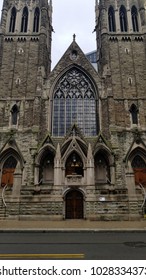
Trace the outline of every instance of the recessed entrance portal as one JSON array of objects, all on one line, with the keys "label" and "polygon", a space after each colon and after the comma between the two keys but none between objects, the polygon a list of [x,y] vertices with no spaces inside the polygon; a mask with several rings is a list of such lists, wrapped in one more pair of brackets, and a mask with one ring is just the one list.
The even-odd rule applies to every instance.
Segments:
[{"label": "recessed entrance portal", "polygon": [[73,191],[68,192],[66,196],[66,219],[83,219],[83,194],[81,192],[76,190],[71,190]]},{"label": "recessed entrance portal", "polygon": [[1,185],[3,188],[6,185],[8,185],[12,187],[13,185],[13,180],[15,169],[17,164],[17,160],[12,156],[10,156],[5,162],[3,166],[2,172]]}]

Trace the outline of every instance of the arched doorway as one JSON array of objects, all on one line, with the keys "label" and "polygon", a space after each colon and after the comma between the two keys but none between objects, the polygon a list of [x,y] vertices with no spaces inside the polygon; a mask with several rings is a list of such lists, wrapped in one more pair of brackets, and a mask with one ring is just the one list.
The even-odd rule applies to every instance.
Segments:
[{"label": "arched doorway", "polygon": [[1,185],[3,188],[6,185],[13,186],[13,177],[17,163],[17,161],[13,156],[9,156],[11,157],[8,157],[3,166],[2,172]]},{"label": "arched doorway", "polygon": [[80,191],[76,190],[72,190],[68,192],[66,196],[66,207],[65,211],[66,211],[65,215],[66,219],[83,219],[83,195]]},{"label": "arched doorway", "polygon": [[146,163],[143,158],[139,155],[135,155],[135,157],[133,159],[131,164],[134,172],[135,180],[135,184],[137,185],[141,184],[146,187]]}]

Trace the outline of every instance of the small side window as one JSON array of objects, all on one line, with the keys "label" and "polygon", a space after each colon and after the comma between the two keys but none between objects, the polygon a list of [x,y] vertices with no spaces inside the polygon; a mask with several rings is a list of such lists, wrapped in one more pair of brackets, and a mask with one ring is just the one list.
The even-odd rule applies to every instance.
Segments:
[{"label": "small side window", "polygon": [[11,124],[13,125],[17,125],[18,121],[18,116],[19,110],[16,104],[12,107],[11,112]]},{"label": "small side window", "polygon": [[134,104],[132,104],[129,111],[130,111],[132,120],[132,124],[138,124],[138,109],[136,105]]}]

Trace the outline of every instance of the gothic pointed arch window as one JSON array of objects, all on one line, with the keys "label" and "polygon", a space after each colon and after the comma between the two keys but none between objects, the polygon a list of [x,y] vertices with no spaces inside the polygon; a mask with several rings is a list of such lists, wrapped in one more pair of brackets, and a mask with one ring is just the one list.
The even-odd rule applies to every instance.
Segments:
[{"label": "gothic pointed arch window", "polygon": [[74,175],[78,175],[82,176],[84,175],[83,170],[83,164],[82,160],[79,155],[75,152],[72,152],[70,156],[68,158],[65,165],[65,176],[72,175],[70,176]]},{"label": "gothic pointed arch window", "polygon": [[22,15],[21,26],[21,32],[27,33],[25,32],[27,32],[28,22],[28,8],[26,7],[24,7]]},{"label": "gothic pointed arch window", "polygon": [[94,87],[92,83],[89,79],[83,72],[78,69],[74,67],[67,71],[61,78],[58,82],[56,86],[54,91],[53,102],[53,108],[52,131],[53,136],[64,136],[71,128],[73,124],[76,124],[84,135],[89,136],[93,136],[97,134],[98,125],[97,124],[96,96]]},{"label": "gothic pointed arch window", "polygon": [[40,11],[38,7],[35,9],[34,15],[33,28],[33,32],[38,32],[39,30],[39,25],[40,15]]},{"label": "gothic pointed arch window", "polygon": [[99,152],[98,152],[95,157],[95,182],[98,183],[110,183],[111,179],[110,181],[110,168],[108,158],[103,154],[105,153]]},{"label": "gothic pointed arch window", "polygon": [[132,120],[132,124],[138,124],[138,109],[136,105],[134,104],[132,104],[129,111],[130,111]]},{"label": "gothic pointed arch window", "polygon": [[14,33],[15,31],[16,16],[16,9],[14,6],[11,11],[10,22],[9,28],[9,32],[10,32]]},{"label": "gothic pointed arch window", "polygon": [[11,112],[11,124],[13,125],[17,125],[18,121],[18,116],[19,110],[17,105],[16,104],[12,107]]},{"label": "gothic pointed arch window", "polygon": [[115,12],[113,7],[111,6],[110,5],[108,12],[108,16],[109,30],[111,32],[115,32],[116,31],[115,18]]},{"label": "gothic pointed arch window", "polygon": [[12,186],[13,186],[13,176],[17,163],[17,161],[15,157],[13,156],[9,156],[5,161],[3,166],[2,171],[1,186],[4,187],[5,185]]},{"label": "gothic pointed arch window", "polygon": [[139,31],[138,22],[138,15],[137,8],[134,6],[132,6],[131,12],[132,24],[133,30],[134,32],[138,32]]},{"label": "gothic pointed arch window", "polygon": [[41,159],[40,164],[39,180],[40,184],[53,184],[54,180],[54,155],[49,151],[45,151],[44,154]]},{"label": "gothic pointed arch window", "polygon": [[127,32],[127,28],[128,30],[127,25],[127,13],[126,8],[122,5],[120,8],[119,14],[120,20],[120,26],[121,32]]},{"label": "gothic pointed arch window", "polygon": [[132,168],[133,168],[135,179],[135,184],[137,185],[141,184],[145,186],[146,186],[146,159],[142,156],[138,154],[136,154],[131,163]]}]

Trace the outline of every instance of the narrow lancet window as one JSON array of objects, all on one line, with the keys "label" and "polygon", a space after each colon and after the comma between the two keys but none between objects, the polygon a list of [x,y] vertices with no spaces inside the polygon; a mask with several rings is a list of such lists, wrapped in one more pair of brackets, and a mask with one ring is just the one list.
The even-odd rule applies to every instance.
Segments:
[{"label": "narrow lancet window", "polygon": [[18,116],[19,110],[16,104],[12,107],[11,112],[11,124],[13,125],[17,125],[18,120]]},{"label": "narrow lancet window", "polygon": [[111,7],[113,6],[109,7],[108,13],[108,17],[109,29],[110,32],[115,32],[116,31],[115,18],[115,13],[113,7]]},{"label": "narrow lancet window", "polygon": [[128,30],[127,25],[127,13],[125,7],[122,5],[120,8],[120,14],[119,12],[120,20],[120,26],[121,32],[127,32],[127,28]]},{"label": "narrow lancet window", "polygon": [[10,32],[14,33],[15,31],[16,16],[16,9],[14,6],[11,11],[10,23],[9,28],[9,32]]},{"label": "narrow lancet window", "polygon": [[21,25],[21,32],[27,32],[28,20],[28,10],[26,6],[23,10],[22,18]]},{"label": "narrow lancet window", "polygon": [[132,24],[133,30],[134,32],[138,32],[139,31],[138,22],[138,16],[137,9],[134,5],[131,10]]},{"label": "narrow lancet window", "polygon": [[136,105],[134,104],[132,104],[130,110],[129,110],[131,114],[132,122],[132,124],[138,124],[138,109]]},{"label": "narrow lancet window", "polygon": [[40,13],[39,8],[36,8],[35,10],[34,17],[33,28],[33,32],[38,32],[39,30],[39,25]]}]

